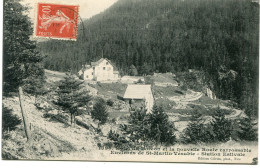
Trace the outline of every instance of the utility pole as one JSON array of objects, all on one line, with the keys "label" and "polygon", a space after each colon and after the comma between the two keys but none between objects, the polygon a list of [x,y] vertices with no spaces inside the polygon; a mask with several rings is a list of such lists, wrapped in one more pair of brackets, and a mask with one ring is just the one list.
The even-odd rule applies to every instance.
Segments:
[{"label": "utility pole", "polygon": [[27,142],[30,142],[31,138],[31,133],[29,127],[27,113],[24,111],[22,98],[23,92],[21,87],[19,87],[19,98],[21,111],[23,119],[24,126],[25,132],[27,138]]}]

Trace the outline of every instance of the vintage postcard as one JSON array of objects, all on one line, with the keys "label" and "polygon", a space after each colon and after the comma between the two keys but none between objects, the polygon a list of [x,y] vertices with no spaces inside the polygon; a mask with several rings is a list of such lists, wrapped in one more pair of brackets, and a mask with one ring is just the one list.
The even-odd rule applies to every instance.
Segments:
[{"label": "vintage postcard", "polygon": [[3,48],[2,143],[2,160],[9,160],[117,161],[148,162],[215,163],[222,164],[258,164],[258,158],[259,46],[259,1],[253,0],[83,0],[72,1],[66,0],[5,0],[3,7]]}]

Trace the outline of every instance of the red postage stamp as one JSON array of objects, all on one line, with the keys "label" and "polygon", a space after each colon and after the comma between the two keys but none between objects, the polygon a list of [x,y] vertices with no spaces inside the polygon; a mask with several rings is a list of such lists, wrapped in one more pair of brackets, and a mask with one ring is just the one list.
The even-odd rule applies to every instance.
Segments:
[{"label": "red postage stamp", "polygon": [[76,40],[77,36],[77,30],[78,14],[79,6],[73,5],[50,4],[44,3],[38,3],[37,17],[35,29],[35,36],[38,37],[56,38]]}]

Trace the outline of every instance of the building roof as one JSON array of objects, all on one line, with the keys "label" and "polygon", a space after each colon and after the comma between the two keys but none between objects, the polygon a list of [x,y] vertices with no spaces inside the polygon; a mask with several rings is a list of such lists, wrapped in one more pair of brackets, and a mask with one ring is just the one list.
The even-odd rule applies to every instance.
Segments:
[{"label": "building roof", "polygon": [[128,85],[123,98],[126,99],[144,99],[149,97],[153,95],[152,94],[151,85]]},{"label": "building roof", "polygon": [[83,71],[93,68],[89,65],[85,65],[82,69],[83,69]]},{"label": "building roof", "polygon": [[79,70],[78,73],[80,75],[85,71],[92,68],[90,65],[84,64],[86,65],[82,65],[82,69]]},{"label": "building roof", "polygon": [[95,62],[91,62],[91,66],[95,66],[99,65],[102,61],[106,60],[108,62],[113,66],[115,72],[116,70],[117,72],[117,67],[109,60],[106,58],[103,58],[99,59],[99,60]]},{"label": "building roof", "polygon": [[91,62],[91,66],[95,66],[99,64],[104,60],[106,59],[102,58],[101,59],[95,62]]}]

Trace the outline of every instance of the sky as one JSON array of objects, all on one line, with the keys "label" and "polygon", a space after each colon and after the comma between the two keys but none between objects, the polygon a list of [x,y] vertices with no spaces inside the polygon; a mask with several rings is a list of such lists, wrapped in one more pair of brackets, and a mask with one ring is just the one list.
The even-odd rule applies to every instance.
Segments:
[{"label": "sky", "polygon": [[118,0],[22,0],[21,4],[22,3],[24,5],[28,5],[30,8],[29,12],[27,13],[31,19],[34,19],[35,13],[35,9],[38,2],[45,3],[43,2],[57,4],[55,3],[67,5],[73,4],[74,5],[79,5],[79,13],[82,19],[86,19],[90,18],[95,15],[105,10],[115,3]]}]

